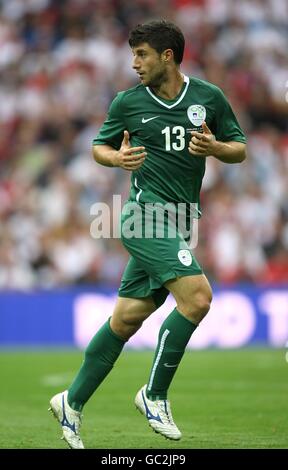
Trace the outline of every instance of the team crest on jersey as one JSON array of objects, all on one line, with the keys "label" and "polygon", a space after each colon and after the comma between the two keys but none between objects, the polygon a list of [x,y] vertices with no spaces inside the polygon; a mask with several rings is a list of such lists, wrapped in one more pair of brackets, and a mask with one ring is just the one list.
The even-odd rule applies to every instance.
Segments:
[{"label": "team crest on jersey", "polygon": [[190,266],[192,263],[192,256],[189,250],[185,249],[183,249],[178,251],[178,258],[181,263],[186,266]]},{"label": "team crest on jersey", "polygon": [[192,123],[195,126],[200,127],[205,120],[206,118],[206,110],[204,106],[200,105],[191,105],[187,110],[187,114],[189,119]]}]

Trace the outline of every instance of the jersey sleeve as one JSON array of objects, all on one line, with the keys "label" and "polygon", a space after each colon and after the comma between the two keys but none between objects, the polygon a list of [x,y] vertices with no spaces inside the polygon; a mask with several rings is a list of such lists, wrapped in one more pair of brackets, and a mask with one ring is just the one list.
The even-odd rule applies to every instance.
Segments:
[{"label": "jersey sleeve", "polygon": [[215,132],[215,136],[218,141],[226,142],[230,141],[234,141],[246,143],[246,139],[244,134],[230,105],[227,99],[222,91],[218,87],[216,98],[216,113]]},{"label": "jersey sleeve", "polygon": [[121,107],[122,93],[118,93],[112,102],[109,109],[107,117],[105,121],[100,129],[98,134],[93,141],[93,145],[109,145],[114,148],[118,150],[120,148],[123,138],[123,133],[126,128],[125,123],[123,117],[123,112],[121,111]]}]

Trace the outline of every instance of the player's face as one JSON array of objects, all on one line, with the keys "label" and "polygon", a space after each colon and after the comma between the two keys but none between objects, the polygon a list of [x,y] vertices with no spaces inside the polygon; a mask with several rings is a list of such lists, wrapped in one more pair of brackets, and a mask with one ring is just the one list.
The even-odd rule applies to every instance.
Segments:
[{"label": "player's face", "polygon": [[160,54],[154,49],[149,46],[148,43],[144,43],[136,47],[132,48],[132,51],[134,56],[133,63],[133,67],[138,75],[141,81],[144,86],[148,86],[155,87],[160,86],[163,81],[165,81],[167,72],[163,54]]}]

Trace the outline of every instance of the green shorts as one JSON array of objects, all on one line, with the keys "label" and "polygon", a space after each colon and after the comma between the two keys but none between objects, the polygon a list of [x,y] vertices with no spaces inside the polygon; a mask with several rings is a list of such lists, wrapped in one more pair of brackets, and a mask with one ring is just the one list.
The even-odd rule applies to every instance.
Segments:
[{"label": "green shorts", "polygon": [[[120,297],[139,298],[152,297],[158,309],[170,292],[163,286],[167,281],[176,278],[191,275],[198,275],[203,273],[201,266],[198,263],[187,243],[180,232],[176,230],[173,233],[173,237],[167,235],[167,230],[163,232],[163,236],[146,236],[138,230],[136,236],[131,236],[136,231],[122,230],[129,216],[124,209],[121,215],[121,236],[123,244],[131,256],[125,269],[122,278],[120,287],[118,292]],[[134,228],[137,224],[138,229],[142,221],[141,216],[133,218]]]}]

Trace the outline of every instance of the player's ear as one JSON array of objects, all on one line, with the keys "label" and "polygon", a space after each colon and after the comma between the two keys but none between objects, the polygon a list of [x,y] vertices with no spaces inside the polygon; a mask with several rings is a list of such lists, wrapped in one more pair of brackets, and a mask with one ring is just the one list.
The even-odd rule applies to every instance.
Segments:
[{"label": "player's ear", "polygon": [[164,62],[168,62],[172,60],[173,60],[174,56],[174,54],[172,49],[167,49],[162,52],[162,57],[164,61]]}]

